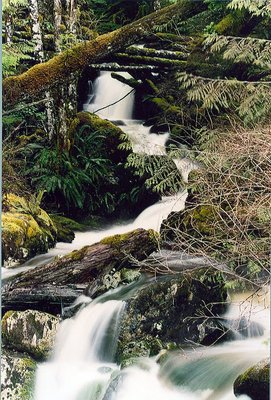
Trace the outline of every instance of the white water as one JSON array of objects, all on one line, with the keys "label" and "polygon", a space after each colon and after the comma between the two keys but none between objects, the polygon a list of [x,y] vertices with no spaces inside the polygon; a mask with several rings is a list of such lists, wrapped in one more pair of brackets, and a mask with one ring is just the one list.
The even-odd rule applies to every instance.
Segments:
[{"label": "white water", "polygon": [[[150,133],[150,127],[145,127],[142,121],[131,119],[135,95],[131,94],[118,103],[113,106],[105,107],[121,98],[131,90],[128,86],[111,77],[111,73],[106,71],[101,73],[93,85],[95,95],[89,95],[88,100],[92,100],[91,104],[85,103],[84,110],[92,112],[102,108],[97,114],[104,118],[120,122],[120,128],[127,133],[132,143],[133,151],[141,154],[166,155],[166,142],[169,136],[169,132],[160,135]],[[58,242],[55,248],[51,249],[45,254],[38,255],[25,263],[19,267],[13,268],[2,268],[1,276],[3,282],[22,272],[34,267],[41,266],[51,261],[58,256],[62,256],[74,250],[78,250],[84,246],[93,244],[108,236],[127,232],[139,228],[159,230],[162,222],[173,211],[179,211],[183,209],[187,195],[187,191],[181,191],[175,195],[168,197],[163,197],[162,200],[144,210],[135,220],[113,225],[110,228],[97,231],[75,232],[75,238],[71,244],[67,243]],[[196,166],[188,159],[175,160],[177,167],[181,172],[183,176],[183,180],[187,182],[188,174]],[[127,73],[121,73],[126,78],[132,77]]]},{"label": "white water", "polygon": [[[114,363],[114,355],[118,334],[119,322],[124,305],[123,300],[106,300],[105,296],[95,301],[82,310],[72,319],[63,321],[58,333],[54,352],[50,361],[39,365],[37,374],[34,400],[150,400],[236,400],[232,388],[233,382],[240,373],[268,355],[268,346],[266,340],[269,334],[269,314],[267,306],[264,302],[264,295],[257,299],[250,299],[248,294],[238,298],[233,298],[233,303],[227,315],[232,318],[236,316],[236,307],[253,310],[251,318],[263,324],[265,334],[261,337],[229,342],[215,347],[204,347],[175,352],[161,368],[155,359],[141,358],[137,364],[120,371],[118,365]],[[113,391],[108,391],[114,381],[120,375],[120,380]],[[114,291],[116,297],[120,297],[120,288]],[[248,400],[247,396],[241,396],[239,400]]]},{"label": "white water", "polygon": [[[183,351],[172,356],[164,368],[160,368],[154,359],[143,359],[135,366],[119,371],[119,366],[114,363],[114,355],[118,334],[119,320],[125,303],[120,300],[109,300],[99,303],[98,299],[79,312],[74,318],[62,322],[51,359],[47,362],[39,365],[36,378],[34,400],[210,400],[235,400],[232,388],[233,381],[242,371],[259,360],[267,356],[268,350],[266,341],[269,331],[269,311],[261,305],[250,306],[251,302],[242,303],[249,312],[249,317],[260,321],[265,328],[264,337],[229,342],[219,346]],[[177,211],[183,209],[186,196],[185,191],[163,200],[143,211],[133,222],[113,226],[106,230],[76,233],[75,239],[72,244],[58,243],[55,249],[50,250],[46,255],[37,256],[20,268],[24,269],[46,263],[51,258],[91,244],[109,235],[126,232],[136,228],[142,228],[159,230],[162,221],[172,211]],[[165,154],[165,144],[169,134],[159,135],[150,135],[149,128],[144,127],[140,121],[132,121],[133,97],[127,96],[123,101],[99,112],[99,114],[112,120],[125,120],[124,129],[131,138],[135,152],[149,154]],[[94,85],[96,94],[93,105],[85,105],[85,109],[94,111],[114,102],[127,93],[129,89],[111,78],[108,73],[102,73]],[[240,315],[240,306],[233,304],[226,318],[234,318]],[[120,382],[110,395],[107,389],[117,376],[121,374]],[[186,160],[175,160],[181,166],[186,180],[190,169],[185,171],[183,167],[188,168]],[[239,400],[248,400],[243,395]],[[15,271],[3,271],[8,274]],[[180,381],[180,375],[186,378]]]},{"label": "white water", "polygon": [[[94,81],[94,95],[93,102],[89,104],[85,104],[82,108],[86,111],[98,113],[99,117],[114,120],[120,120],[131,119],[132,117],[134,102],[134,93],[130,87],[123,83],[117,80],[112,78],[110,72],[105,71],[100,73],[100,76]],[[131,76],[127,73],[124,72],[120,74],[125,78],[129,79]],[[118,102],[121,99],[126,96],[123,100]]]}]

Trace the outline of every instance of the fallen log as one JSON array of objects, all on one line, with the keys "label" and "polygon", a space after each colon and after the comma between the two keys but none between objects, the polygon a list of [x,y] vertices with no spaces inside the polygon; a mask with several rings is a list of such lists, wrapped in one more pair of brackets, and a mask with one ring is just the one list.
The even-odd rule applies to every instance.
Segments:
[{"label": "fallen log", "polygon": [[75,73],[80,73],[88,64],[101,62],[111,55],[130,45],[136,43],[146,36],[156,27],[171,20],[173,16],[178,18],[184,20],[204,10],[207,6],[202,1],[194,2],[190,0],[182,0],[177,3],[161,9],[115,31],[100,36],[93,40],[81,43],[63,52],[44,63],[38,64],[34,66],[27,71],[20,75],[6,78],[3,82],[3,103],[7,109],[22,100],[31,97],[35,97],[43,91],[56,84],[66,82],[68,77]]},{"label": "fallen log", "polygon": [[161,58],[157,57],[148,56],[136,55],[124,53],[116,53],[114,56],[114,60],[120,61],[123,62],[133,63],[136,65],[138,64],[157,65],[161,67],[178,67],[178,69],[183,70],[184,70],[187,64],[186,61],[178,59]]},{"label": "fallen log", "polygon": [[129,54],[130,55],[135,55],[151,57],[155,57],[161,59],[167,59],[186,60],[187,58],[189,53],[187,52],[174,51],[161,49],[150,48],[135,46],[129,46],[129,47],[125,49],[125,53]]},{"label": "fallen log", "polygon": [[50,284],[57,286],[61,286],[69,284],[84,284],[89,283],[99,276],[100,273],[111,270],[129,266],[129,257],[131,256],[141,261],[158,248],[157,234],[152,230],[138,229],[131,232],[106,238],[99,242],[90,246],[86,246],[52,262],[47,265],[30,270],[20,274],[9,284],[6,292],[11,291],[16,288],[34,288],[38,285]]}]

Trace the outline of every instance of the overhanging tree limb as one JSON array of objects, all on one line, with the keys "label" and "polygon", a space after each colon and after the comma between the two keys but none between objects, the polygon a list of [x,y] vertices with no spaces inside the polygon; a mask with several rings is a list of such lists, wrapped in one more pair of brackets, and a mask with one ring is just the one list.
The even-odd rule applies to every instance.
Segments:
[{"label": "overhanging tree limb", "polygon": [[20,75],[6,78],[3,82],[3,102],[5,109],[13,106],[18,102],[24,99],[35,97],[45,89],[56,84],[66,81],[71,74],[82,71],[88,64],[100,62],[108,56],[124,48],[137,42],[149,33],[154,27],[166,22],[172,18],[177,17],[183,20],[188,18],[202,11],[206,8],[202,1],[180,0],[179,2],[151,14],[143,18],[115,31],[100,36],[94,40],[81,43],[65,51],[46,62],[34,66],[27,71]]}]

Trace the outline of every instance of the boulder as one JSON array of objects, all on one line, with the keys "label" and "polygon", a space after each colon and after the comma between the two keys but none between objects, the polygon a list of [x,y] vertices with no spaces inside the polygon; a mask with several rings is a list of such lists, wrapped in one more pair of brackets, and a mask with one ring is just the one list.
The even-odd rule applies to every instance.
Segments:
[{"label": "boulder", "polygon": [[59,319],[52,315],[33,310],[27,310],[25,311],[10,311],[5,314],[2,320],[2,336],[4,345],[9,348],[19,351],[26,352],[38,360],[46,359],[53,346],[56,333],[59,323]]},{"label": "boulder", "polygon": [[1,362],[1,400],[28,400],[32,398],[34,384],[36,365],[35,361],[27,355],[10,351],[6,349],[2,349]]},{"label": "boulder", "polygon": [[36,205],[34,206],[31,202],[12,194],[8,194],[3,201],[3,210],[5,211],[2,215],[2,242],[3,258],[5,262],[5,267],[11,267],[16,264],[21,263],[34,256],[41,253],[47,252],[49,248],[54,246],[56,242],[56,229],[52,221],[46,212]]},{"label": "boulder", "polygon": [[255,365],[248,369],[242,374],[238,376],[234,383],[234,393],[237,397],[241,395],[245,395],[249,396],[253,400],[269,400],[270,376],[270,361],[268,358],[261,361]]},{"label": "boulder", "polygon": [[86,229],[87,228],[83,225],[69,218],[58,215],[55,215],[51,214],[50,217],[54,224],[57,230],[57,240],[58,242],[71,243],[74,239],[75,236],[74,231],[82,231]]},{"label": "boulder", "polygon": [[143,286],[131,299],[127,300],[127,306],[121,323],[117,354],[118,362],[126,363],[127,359],[142,356],[157,354],[162,348],[167,349],[177,348],[186,344],[187,340],[200,344],[211,344],[223,337],[223,331],[217,317],[226,311],[227,292],[224,285],[224,280],[221,273],[211,268],[185,272],[187,274],[171,275],[155,279],[148,285]]}]

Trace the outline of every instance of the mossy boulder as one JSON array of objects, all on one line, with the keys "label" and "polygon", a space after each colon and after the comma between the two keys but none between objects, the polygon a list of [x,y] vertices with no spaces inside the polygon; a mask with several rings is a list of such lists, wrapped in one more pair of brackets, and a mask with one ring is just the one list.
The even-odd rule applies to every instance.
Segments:
[{"label": "mossy boulder", "polygon": [[270,359],[265,359],[248,369],[242,374],[238,376],[234,383],[234,393],[237,397],[243,395],[247,395],[253,400],[269,400],[270,376]]},{"label": "mossy boulder", "polygon": [[63,216],[57,215],[50,215],[50,217],[54,224],[57,230],[57,241],[60,242],[71,243],[74,239],[75,236],[74,231],[82,231],[86,229],[85,225],[83,225],[69,218]]},{"label": "mossy boulder", "polygon": [[107,120],[102,119],[98,116],[89,112],[82,111],[78,113],[71,127],[69,134],[71,142],[72,144],[73,137],[75,134],[76,129],[80,128],[81,126],[86,125],[91,129],[91,131],[99,133],[104,142],[104,149],[105,153],[109,159],[115,163],[118,162],[125,162],[127,154],[127,151],[121,150],[119,149],[119,145],[126,141],[128,144],[129,142],[128,136],[118,127],[111,122]]},{"label": "mossy boulder", "polygon": [[4,316],[2,320],[2,337],[4,345],[9,348],[19,351],[26,352],[38,360],[46,359],[52,348],[59,323],[59,319],[53,315],[33,310],[28,310],[24,311],[8,311]]},{"label": "mossy boulder", "polygon": [[[185,275],[169,275],[165,277],[161,277],[139,290],[135,296],[127,301],[127,305],[121,325],[117,356],[120,363],[126,362],[128,358],[133,358],[137,356],[158,354],[161,349],[183,346],[189,340],[200,344],[211,343],[218,340],[222,335],[221,326],[218,322],[217,316],[221,315],[226,309],[227,292],[224,285],[224,279],[220,273],[211,268],[207,269],[201,269]],[[209,323],[205,324],[207,319]]]},{"label": "mossy boulder", "polygon": [[15,263],[21,263],[37,254],[47,252],[49,248],[53,246],[56,242],[56,229],[53,222],[47,213],[38,206],[32,204],[21,197],[12,194],[8,194],[3,201],[5,211],[2,215],[2,240],[3,258],[7,267],[11,266]]},{"label": "mossy boulder", "polygon": [[6,349],[2,349],[1,362],[1,400],[29,400],[33,397],[33,392],[35,376],[36,364],[34,360],[27,355],[20,353],[15,352],[11,352]]}]

